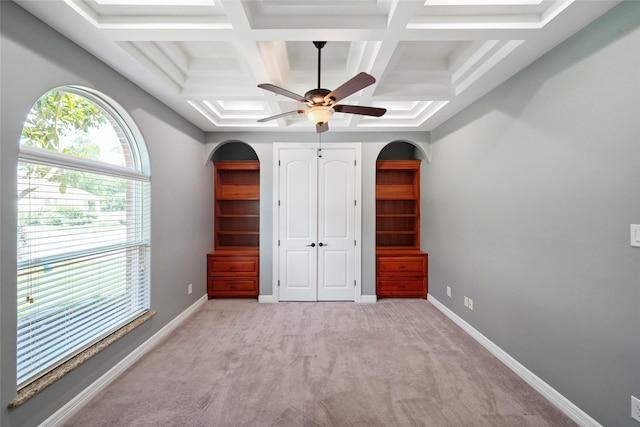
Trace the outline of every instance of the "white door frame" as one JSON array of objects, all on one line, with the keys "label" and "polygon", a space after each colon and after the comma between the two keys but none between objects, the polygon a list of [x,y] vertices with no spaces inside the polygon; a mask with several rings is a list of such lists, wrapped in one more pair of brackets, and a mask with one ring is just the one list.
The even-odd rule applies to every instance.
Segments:
[{"label": "white door frame", "polygon": [[[362,249],[361,243],[362,239],[361,233],[362,229],[362,173],[361,165],[362,161],[361,148],[361,143],[345,142],[339,143],[321,143],[322,150],[337,149],[351,149],[355,150],[356,165],[355,166],[355,196],[356,200],[355,221],[355,281],[354,302],[359,303],[362,299],[361,267]],[[307,149],[311,148],[320,149],[320,143],[274,143],[273,146],[273,205],[273,210],[272,219],[273,223],[272,266],[273,275],[272,286],[272,302],[279,302],[279,289],[278,285],[279,277],[279,249],[278,245],[279,229],[279,210],[278,203],[279,199],[280,177],[278,163],[280,156],[279,151],[285,149]]]}]

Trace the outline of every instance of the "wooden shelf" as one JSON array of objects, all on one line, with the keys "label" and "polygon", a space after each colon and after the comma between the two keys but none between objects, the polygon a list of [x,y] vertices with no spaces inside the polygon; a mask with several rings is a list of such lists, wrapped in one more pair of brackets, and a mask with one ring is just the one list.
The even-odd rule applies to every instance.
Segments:
[{"label": "wooden shelf", "polygon": [[259,210],[260,176],[259,161],[246,161],[214,161],[215,173],[215,227],[215,250],[227,247],[257,247],[259,243]]},{"label": "wooden shelf", "polygon": [[420,160],[386,160],[377,162],[376,183],[376,292],[378,297],[411,297],[427,298],[427,254],[420,251]]},{"label": "wooden shelf", "polygon": [[412,247],[419,251],[420,215],[420,195],[419,182],[420,160],[386,160],[377,162],[376,183],[376,247]]},{"label": "wooden shelf", "polygon": [[260,180],[260,169],[258,161],[249,161],[226,160],[222,161],[214,161],[214,204],[214,252],[208,254],[208,298],[231,297],[257,297],[259,292],[258,275],[259,266]]}]

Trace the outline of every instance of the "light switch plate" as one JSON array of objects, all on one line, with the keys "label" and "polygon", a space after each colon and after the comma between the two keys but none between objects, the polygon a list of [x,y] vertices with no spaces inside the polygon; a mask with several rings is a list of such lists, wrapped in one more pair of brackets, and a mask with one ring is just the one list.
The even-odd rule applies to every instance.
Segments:
[{"label": "light switch plate", "polygon": [[631,246],[636,247],[640,247],[640,225],[638,224],[632,224],[631,223],[630,228]]}]

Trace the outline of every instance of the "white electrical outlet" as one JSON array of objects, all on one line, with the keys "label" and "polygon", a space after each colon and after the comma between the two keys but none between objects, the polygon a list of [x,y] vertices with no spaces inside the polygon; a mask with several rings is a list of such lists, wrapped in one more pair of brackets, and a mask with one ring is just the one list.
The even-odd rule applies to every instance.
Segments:
[{"label": "white electrical outlet", "polygon": [[466,296],[464,296],[464,305],[465,307],[469,307],[469,298]]},{"label": "white electrical outlet", "polygon": [[190,284],[192,283],[188,284],[188,294],[191,294],[192,292],[192,284]]},{"label": "white electrical outlet", "polygon": [[639,422],[640,422],[640,399],[637,398],[633,396],[631,396],[631,417],[635,420]]},{"label": "white electrical outlet", "polygon": [[451,287],[449,286],[446,287],[446,292],[448,297],[451,297]]},{"label": "white electrical outlet", "polygon": [[469,297],[468,304],[468,308],[471,310],[473,310],[473,300],[470,298]]}]

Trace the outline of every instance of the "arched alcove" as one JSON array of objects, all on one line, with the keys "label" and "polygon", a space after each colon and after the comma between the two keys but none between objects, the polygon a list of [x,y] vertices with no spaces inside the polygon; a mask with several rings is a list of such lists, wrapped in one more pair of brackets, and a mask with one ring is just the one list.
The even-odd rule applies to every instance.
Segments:
[{"label": "arched alcove", "polygon": [[240,141],[230,141],[217,146],[212,155],[214,170],[214,251],[208,254],[207,271],[207,292],[209,298],[240,297],[257,298],[259,294],[259,257],[260,235],[260,162],[254,149],[249,145]]},{"label": "arched alcove", "polygon": [[422,160],[428,158],[420,146],[406,141],[392,141],[383,147],[377,157],[376,166],[376,291],[377,297],[404,297],[427,298],[427,255],[420,251],[420,172]]},{"label": "arched alcove", "polygon": [[378,160],[395,160],[424,159],[428,158],[426,154],[421,147],[409,141],[400,140],[396,140],[385,145],[378,155]]},{"label": "arched alcove", "polygon": [[215,149],[211,157],[213,161],[222,160],[258,160],[258,157],[254,149],[247,143],[240,141],[230,141],[221,144]]}]

